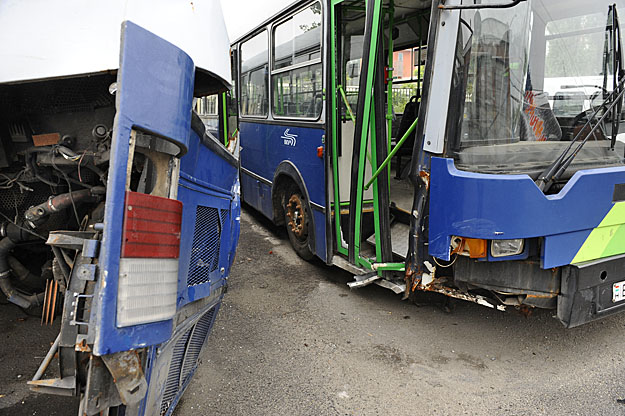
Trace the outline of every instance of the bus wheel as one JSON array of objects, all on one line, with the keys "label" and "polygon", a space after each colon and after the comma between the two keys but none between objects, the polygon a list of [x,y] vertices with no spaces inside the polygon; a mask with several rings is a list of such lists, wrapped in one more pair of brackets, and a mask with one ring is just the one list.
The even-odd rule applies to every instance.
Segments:
[{"label": "bus wheel", "polygon": [[288,236],[291,244],[298,255],[305,260],[311,260],[314,256],[309,247],[309,212],[306,201],[302,196],[298,190],[290,190],[285,193],[285,222]]}]

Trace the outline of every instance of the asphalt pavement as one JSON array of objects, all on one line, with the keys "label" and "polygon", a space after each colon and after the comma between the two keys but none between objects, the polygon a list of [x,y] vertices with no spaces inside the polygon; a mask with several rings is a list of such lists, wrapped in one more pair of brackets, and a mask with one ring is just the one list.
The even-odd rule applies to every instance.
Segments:
[{"label": "asphalt pavement", "polygon": [[353,277],[335,267],[329,267],[318,261],[306,262],[299,259],[290,248],[286,234],[249,208],[243,212],[241,239],[225,300],[195,376],[176,411],[176,416],[199,415],[578,415],[625,415],[625,409],[625,314],[571,329],[564,329],[550,311],[538,311],[528,317],[516,312],[501,312],[463,301],[454,301],[451,312],[446,312],[436,298],[421,306],[401,301],[400,296],[374,285],[351,291],[346,284]]},{"label": "asphalt pavement", "polygon": [[[625,318],[623,314],[567,331],[547,310],[526,317],[516,312],[501,312],[461,301],[454,302],[449,313],[435,298],[421,307],[400,300],[400,296],[374,285],[352,291],[346,286],[352,275],[318,261],[304,262],[293,253],[285,233],[251,210],[245,208],[242,218],[242,235],[225,300],[195,376],[177,408],[175,416],[220,415],[578,415],[625,415],[625,336]],[[53,327],[41,327],[37,317],[29,317],[15,306],[2,304],[0,310],[0,415],[76,415],[76,399],[29,393],[24,380],[32,376],[58,331],[58,320]]]}]

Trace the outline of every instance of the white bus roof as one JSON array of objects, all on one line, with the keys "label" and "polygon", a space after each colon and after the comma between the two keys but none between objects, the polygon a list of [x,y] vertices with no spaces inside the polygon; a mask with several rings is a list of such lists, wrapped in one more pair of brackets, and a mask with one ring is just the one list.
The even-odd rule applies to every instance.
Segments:
[{"label": "white bus roof", "polygon": [[0,57],[0,83],[11,83],[65,77],[116,70],[119,65],[120,31],[122,21],[129,20],[152,32],[184,50],[193,60],[198,70],[196,76],[201,78],[207,75],[223,87],[229,87],[231,78],[229,52],[229,41],[219,0],[7,0],[0,2]]}]

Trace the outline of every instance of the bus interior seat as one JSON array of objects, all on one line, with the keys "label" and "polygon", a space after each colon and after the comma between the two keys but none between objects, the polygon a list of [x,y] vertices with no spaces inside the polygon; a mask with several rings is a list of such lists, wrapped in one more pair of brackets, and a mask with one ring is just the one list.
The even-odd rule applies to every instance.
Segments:
[{"label": "bus interior seat", "polygon": [[[407,131],[417,117],[419,112],[420,102],[419,100],[420,96],[418,90],[416,95],[412,96],[404,108],[395,137],[399,141]],[[414,145],[416,134],[416,128],[410,135],[399,150],[395,155],[397,164],[395,179],[399,180],[404,179],[408,172],[402,172],[401,163],[402,157],[405,156],[411,157]]]}]

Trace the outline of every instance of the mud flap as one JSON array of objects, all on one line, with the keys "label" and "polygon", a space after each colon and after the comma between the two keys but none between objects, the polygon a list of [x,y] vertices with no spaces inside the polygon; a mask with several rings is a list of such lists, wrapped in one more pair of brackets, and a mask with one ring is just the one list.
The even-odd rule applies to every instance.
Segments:
[{"label": "mud flap", "polygon": [[576,265],[565,266],[563,270],[561,284],[561,292],[558,297],[557,312],[558,319],[569,329],[613,314],[625,309],[625,300],[613,301],[613,284],[625,280],[625,255]]}]

